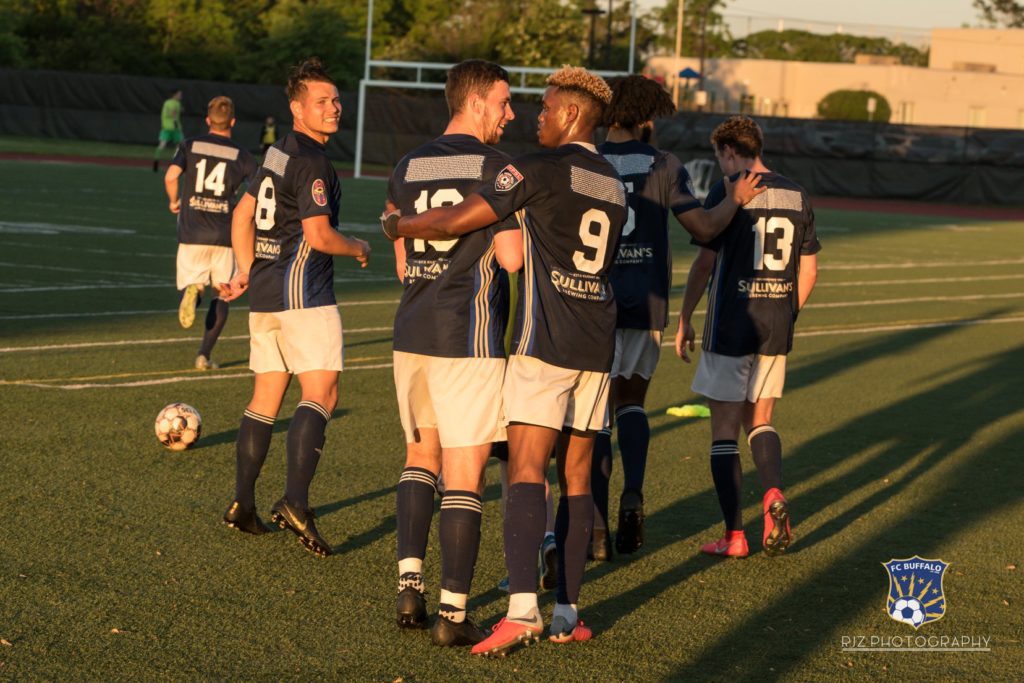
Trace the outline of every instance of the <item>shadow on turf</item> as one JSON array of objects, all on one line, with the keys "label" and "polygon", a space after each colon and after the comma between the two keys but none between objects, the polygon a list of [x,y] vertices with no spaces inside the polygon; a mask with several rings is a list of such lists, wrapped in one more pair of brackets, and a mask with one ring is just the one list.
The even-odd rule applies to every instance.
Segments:
[{"label": "shadow on turf", "polygon": [[[1019,390],[1024,346],[978,362],[976,371],[932,389],[904,398],[854,420],[800,447],[787,461],[787,468],[798,481],[802,463],[815,462],[814,471],[856,456],[865,449],[882,442],[886,447],[840,478],[831,480],[791,499],[795,510],[821,510],[864,485],[892,475],[892,483],[796,540],[806,548],[827,539],[919,483],[921,477],[940,464],[952,468],[941,486],[933,488],[926,503],[905,512],[900,520],[870,530],[870,536],[825,561],[812,576],[790,586],[784,593],[769,595],[749,610],[742,624],[713,643],[700,643],[701,655],[695,662],[678,668],[669,678],[683,680],[695,679],[724,665],[734,677],[762,677],[767,666],[773,667],[773,677],[783,676],[802,663],[801,656],[835,641],[836,656],[840,655],[839,635],[844,624],[865,607],[878,604],[878,632],[905,635],[906,628],[891,622],[883,613],[887,579],[877,563],[913,554],[933,558],[956,535],[1020,501],[1012,470],[1017,465],[1003,457],[1017,448],[1018,437],[1011,436],[967,457],[957,454],[985,427],[1024,410],[1024,395]],[[638,594],[648,600],[693,573],[689,561],[620,596],[593,607],[595,612],[611,611],[614,619],[632,608]],[[893,471],[914,457],[920,460],[902,475],[893,475]],[[958,558],[943,556],[944,560],[956,563]],[[1011,470],[998,477],[999,470]]]},{"label": "shadow on turf", "polygon": [[[229,430],[203,436],[195,448],[197,450],[201,450],[205,448],[230,443],[235,443],[237,439],[238,428]],[[279,417],[275,422],[272,430],[272,434],[286,433],[293,417],[289,414],[287,417]],[[344,408],[336,408],[332,413],[332,419],[336,419],[344,416],[349,412]],[[282,413],[286,409],[282,407]]]}]

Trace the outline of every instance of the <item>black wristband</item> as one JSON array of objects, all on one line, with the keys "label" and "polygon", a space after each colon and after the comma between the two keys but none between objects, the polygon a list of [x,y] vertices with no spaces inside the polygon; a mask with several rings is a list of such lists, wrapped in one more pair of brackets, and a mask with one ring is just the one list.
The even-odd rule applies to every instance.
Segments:
[{"label": "black wristband", "polygon": [[398,224],[400,216],[397,212],[393,212],[386,215],[382,215],[380,220],[382,229],[387,238],[392,241],[396,241],[399,239],[398,228]]}]

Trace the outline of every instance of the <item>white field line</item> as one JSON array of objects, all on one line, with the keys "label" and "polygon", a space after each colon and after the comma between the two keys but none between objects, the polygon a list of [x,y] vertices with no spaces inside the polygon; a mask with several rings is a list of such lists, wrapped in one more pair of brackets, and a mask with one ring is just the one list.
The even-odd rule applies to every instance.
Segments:
[{"label": "white field line", "polygon": [[[810,330],[796,334],[796,338],[878,333],[922,329],[930,329],[995,324],[1024,323],[1024,317],[1007,318],[937,321],[925,323],[912,323],[872,326],[852,328]],[[95,388],[126,388],[211,380],[246,378],[250,377],[250,373],[241,371],[229,374],[205,374],[180,376],[116,383],[82,383],[62,385],[33,382],[7,381],[0,380],[0,385],[13,385],[47,389],[76,390]],[[344,372],[392,368],[392,363],[384,363],[356,366],[350,365],[360,359],[351,359]],[[675,346],[673,341],[665,341],[661,346],[668,347]],[[60,381],[58,377],[51,381]]]},{"label": "white field line", "polygon": [[[5,288],[0,288],[0,294],[17,294],[60,291],[103,290],[114,289],[162,289],[173,290],[177,287],[173,281],[166,281],[161,283],[135,283],[127,284],[106,282],[95,284],[72,284],[41,286],[21,286]],[[342,284],[366,282],[397,282],[397,278],[388,276],[367,276],[363,277],[335,277],[333,282]]]},{"label": "white field line", "polygon": [[968,295],[949,297],[940,296],[930,297],[921,297],[875,300],[846,302],[836,302],[808,304],[806,308],[833,308],[898,304],[936,302],[951,302],[1015,298],[1024,297],[1024,292],[1013,292],[1009,293]]},{"label": "white field line", "polygon": [[[941,261],[919,262],[911,261],[903,262],[862,264],[823,262],[819,259],[818,272],[837,270],[879,270],[900,269],[981,267],[1007,265],[1024,265],[1024,259],[1007,259],[969,262],[965,261]],[[685,274],[689,273],[689,267],[685,269],[674,269],[672,274]]]},{"label": "white field line", "polygon": [[[183,343],[195,343],[200,337],[179,337],[173,338],[130,340],[121,340],[102,342],[87,342],[60,344],[13,347],[0,347],[0,353],[29,352],[52,350],[62,350],[92,348],[108,348]],[[380,332],[392,332],[394,327],[383,327],[352,328],[344,329],[344,335]],[[242,340],[249,339],[249,335],[240,335],[220,336],[217,341]]]},{"label": "white field line", "polygon": [[814,288],[831,287],[873,286],[910,285],[944,283],[956,282],[960,283],[973,282],[996,281],[1018,279],[1024,279],[1024,273],[1002,275],[949,278],[924,278],[893,280],[868,280],[837,282],[823,282],[819,280]]},{"label": "white field line", "polygon": [[[23,320],[102,317],[119,316],[154,315],[169,315],[177,313],[177,309],[162,309],[154,310],[107,311],[84,313],[57,313],[9,315],[0,316],[0,320]],[[374,300],[342,302],[337,305],[341,307],[385,305],[398,303],[399,299],[390,299],[386,300]],[[249,307],[231,306],[234,311],[248,311]]]},{"label": "white field line", "polygon": [[145,279],[152,280],[152,276],[147,273],[133,273],[122,271],[112,271],[56,266],[39,265],[7,262],[0,262],[0,267],[5,267],[23,269],[30,269],[61,272],[82,273],[92,275],[111,275],[121,277],[137,277]]}]

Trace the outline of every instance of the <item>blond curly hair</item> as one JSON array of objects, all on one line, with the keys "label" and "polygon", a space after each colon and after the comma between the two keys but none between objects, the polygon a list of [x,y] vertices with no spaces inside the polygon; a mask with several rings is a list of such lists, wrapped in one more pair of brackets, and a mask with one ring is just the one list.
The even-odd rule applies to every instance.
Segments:
[{"label": "blond curly hair", "polygon": [[564,64],[561,69],[547,78],[547,84],[562,89],[583,94],[591,98],[603,108],[611,102],[613,92],[604,79],[581,67],[575,67]]}]

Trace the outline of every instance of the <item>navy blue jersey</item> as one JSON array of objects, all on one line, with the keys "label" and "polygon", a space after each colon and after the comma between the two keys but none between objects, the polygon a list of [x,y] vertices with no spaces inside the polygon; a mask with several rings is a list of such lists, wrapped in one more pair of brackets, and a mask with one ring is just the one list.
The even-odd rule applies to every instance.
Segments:
[{"label": "navy blue jersey", "polygon": [[337,228],[341,196],[341,185],[322,145],[303,133],[292,131],[268,149],[262,166],[247,192],[256,199],[255,223],[256,227],[255,258],[250,271],[249,296],[251,312],[272,312],[336,304],[333,286],[333,257],[313,249],[304,239],[302,219],[326,215],[332,227]]},{"label": "navy blue jersey", "polygon": [[501,219],[515,214],[523,230],[524,268],[518,280],[518,301],[512,353],[535,357],[549,364],[570,369],[609,373],[612,363],[616,317],[615,301],[607,277],[626,216],[625,190],[613,167],[590,145],[574,143],[520,157],[507,166],[480,193]]},{"label": "navy blue jersey", "polygon": [[[425,240],[408,238],[404,240],[406,258],[403,294],[395,316],[393,343],[396,351],[451,358],[477,357],[504,358],[504,338],[508,315],[508,275],[498,265],[492,238],[497,231],[519,228],[514,218],[451,240]],[[471,135],[443,135],[410,153],[396,166],[388,186],[388,199],[405,215],[412,215],[436,207],[461,203],[485,179],[492,180],[510,159]]]},{"label": "navy blue jersey", "polygon": [[689,175],[676,156],[639,141],[629,141],[618,143],[606,142],[597,148],[615,168],[626,187],[628,215],[609,276],[617,304],[617,328],[663,330],[668,323],[668,297],[671,284],[672,258],[668,236],[669,214],[675,215],[700,207],[701,203],[695,198]]},{"label": "navy blue jersey", "polygon": [[171,163],[180,167],[183,172],[180,178],[180,209],[177,220],[178,242],[186,244],[231,246],[231,215],[240,186],[253,178],[257,169],[256,162],[250,153],[226,136],[210,133],[181,142]]},{"label": "navy blue jersey", "polygon": [[[813,210],[803,188],[780,174],[764,173],[759,184],[768,189],[737,211],[727,228],[709,243],[691,242],[718,252],[709,288],[708,309],[702,341],[703,350],[729,356],[760,355],[785,355],[792,349],[794,323],[799,303],[798,278],[800,256],[815,254],[822,248],[815,231]],[[705,204],[710,208],[725,198],[724,183],[720,181],[711,189]]]}]

